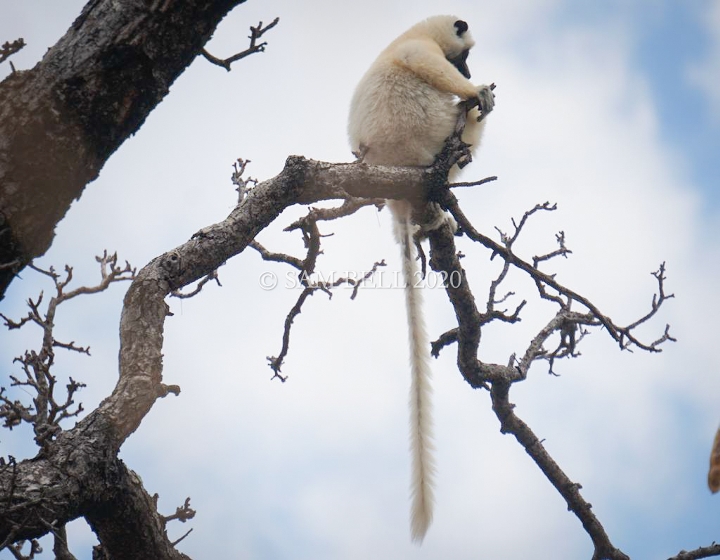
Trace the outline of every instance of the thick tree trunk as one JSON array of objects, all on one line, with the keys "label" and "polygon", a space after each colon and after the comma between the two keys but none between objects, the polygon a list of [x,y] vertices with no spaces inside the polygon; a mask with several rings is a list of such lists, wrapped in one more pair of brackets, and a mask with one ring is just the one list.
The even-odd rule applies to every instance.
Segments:
[{"label": "thick tree trunk", "polygon": [[73,200],[79,198],[86,184],[95,179],[106,161],[125,139],[138,130],[148,115],[167,93],[170,86],[198,54],[222,19],[231,9],[246,0],[158,0],[134,1],[94,0],[88,3],[65,35],[32,70],[13,73],[0,84],[0,299],[15,275],[31,260],[45,253],[53,239],[55,225],[63,218]]},{"label": "thick tree trunk", "polygon": [[95,414],[90,421],[81,422],[77,428],[63,434],[60,441],[50,446],[47,452],[32,460],[15,465],[9,462],[0,467],[0,484],[4,490],[0,518],[0,538],[6,542],[38,538],[83,515],[97,534],[106,557],[116,560],[158,559],[179,560],[188,558],[173,547],[166,534],[163,518],[157,512],[154,501],[144,488],[138,475],[128,469],[113,450],[112,437],[114,430],[105,416]]}]

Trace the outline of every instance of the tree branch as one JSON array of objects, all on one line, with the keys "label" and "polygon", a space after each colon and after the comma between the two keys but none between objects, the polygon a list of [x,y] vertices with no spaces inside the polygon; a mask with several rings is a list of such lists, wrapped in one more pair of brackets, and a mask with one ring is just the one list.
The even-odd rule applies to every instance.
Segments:
[{"label": "tree branch", "polygon": [[31,70],[11,74],[0,83],[0,136],[4,139],[0,155],[0,299],[16,274],[33,259],[44,254],[52,241],[56,225],[117,148],[142,125],[148,115],[163,99],[176,79],[196,57],[227,13],[245,0],[195,0],[191,2],[116,2],[112,0],[95,0],[88,3],[67,32]]},{"label": "tree branch", "polygon": [[64,343],[56,340],[54,333],[57,311],[60,305],[78,296],[96,293],[106,290],[112,283],[131,280],[136,271],[126,262],[124,267],[117,266],[117,254],[109,255],[106,250],[103,255],[95,258],[100,265],[101,281],[95,286],[82,286],[71,291],[66,290],[73,278],[73,269],[66,265],[64,280],[52,267],[46,271],[30,264],[32,269],[51,279],[54,283],[56,295],[50,299],[44,312],[40,308],[43,298],[42,292],[36,302],[29,300],[30,313],[19,321],[14,321],[0,314],[9,329],[21,328],[28,323],[34,323],[43,330],[42,343],[39,352],[29,351],[14,360],[20,364],[25,375],[22,380],[10,375],[11,386],[27,388],[34,395],[32,405],[27,405],[6,396],[4,387],[0,387],[0,414],[5,426],[11,429],[23,421],[30,423],[34,430],[36,443],[44,450],[62,429],[60,424],[63,420],[78,416],[83,410],[82,403],[73,409],[75,393],[85,386],[70,377],[64,402],[57,402],[55,389],[57,380],[51,371],[55,361],[55,348],[59,347],[89,355],[89,348],[77,347],[74,342]]},{"label": "tree branch", "polygon": [[720,556],[720,544],[713,543],[711,546],[701,547],[691,551],[681,551],[676,555],[667,560],[698,560],[716,556]]},{"label": "tree branch", "polygon": [[509,383],[496,382],[492,384],[491,394],[494,411],[500,422],[502,434],[511,433],[531,457],[558,492],[565,499],[569,510],[576,515],[591,538],[595,547],[593,560],[629,560],[629,557],[613,546],[602,525],[591,510],[591,505],[583,499],[579,491],[581,486],[571,481],[547,452],[540,441],[531,430],[514,412],[514,405],[509,402]]},{"label": "tree branch", "polygon": [[210,62],[224,68],[229,72],[231,68],[232,63],[242,59],[250,55],[260,52],[264,52],[267,42],[257,43],[264,33],[276,26],[279,22],[279,17],[276,17],[271,23],[264,27],[261,20],[257,27],[250,26],[251,35],[248,37],[250,40],[250,46],[245,50],[241,52],[224,59],[220,59],[212,55],[207,50],[202,49],[201,54]]},{"label": "tree branch", "polygon": [[[516,227],[516,234],[505,239],[503,246],[478,233],[460,210],[446,184],[441,165],[428,169],[369,166],[365,164],[330,164],[292,156],[279,175],[241,192],[241,201],[225,220],[202,229],[184,244],[153,259],[134,278],[125,296],[120,328],[120,376],[114,392],[72,429],[62,432],[46,445],[42,457],[0,469],[0,503],[18,504],[0,513],[0,542],[16,542],[37,537],[48,530],[42,522],[50,511],[58,527],[78,515],[86,516],[111,557],[133,557],[123,551],[133,532],[151,526],[149,541],[137,545],[144,555],[134,557],[180,558],[164,533],[164,524],[136,476],[114,458],[123,442],[135,431],[157,399],[180,389],[162,383],[162,349],[167,295],[212,274],[220,266],[252,244],[255,237],[289,206],[333,199],[343,200],[343,205],[334,209],[311,209],[308,215],[287,228],[301,230],[307,250],[304,260],[283,257],[254,245],[262,255],[299,267],[304,290],[286,322],[286,335],[304,300],[318,288],[328,293],[331,287],[349,279],[313,284],[311,277],[321,248],[317,221],[346,215],[378,199],[391,198],[439,200],[452,212],[469,238],[487,247],[506,261],[498,277],[492,282],[484,313],[480,313],[456,249],[453,233],[447,224],[429,232],[431,267],[447,279],[446,290],[459,325],[439,338],[437,348],[457,342],[459,371],[472,387],[489,389],[502,431],[513,434],[559,491],[593,540],[596,560],[627,558],[614,547],[578,489],[551,459],[530,429],[515,414],[509,400],[510,384],[525,379],[532,361],[574,356],[580,327],[604,325],[613,338],[627,340],[637,321],[620,330],[588,300],[558,283],[554,277],[538,270],[539,263],[567,253],[562,235],[559,250],[530,264],[514,254],[511,247],[530,213]],[[511,315],[495,306],[511,297],[496,295],[511,267],[527,272],[535,281],[541,296],[546,286],[559,293],[551,299],[560,305],[557,314],[531,342],[518,363],[512,355],[506,365],[482,363],[477,357],[482,327],[492,320],[517,321],[524,302]],[[664,292],[664,266],[656,274],[660,290],[647,321],[667,297]],[[117,501],[128,523],[119,525],[112,517],[109,497]],[[555,350],[545,350],[544,344],[557,332],[561,339]],[[584,305],[588,313],[570,311],[572,301]],[[41,488],[31,482],[40,479],[48,481]],[[282,351],[276,360],[278,372],[284,355]],[[124,495],[116,495],[120,479]],[[458,162],[458,158],[448,154],[448,161]]]},{"label": "tree branch", "polygon": [[11,56],[19,51],[26,46],[23,38],[20,38],[11,42],[7,41],[0,46],[0,64],[7,60]]},{"label": "tree branch", "polygon": [[[446,292],[456,314],[458,327],[445,333],[433,345],[433,354],[447,344],[458,343],[457,363],[461,373],[472,388],[489,388],[495,413],[500,421],[502,433],[512,433],[564,499],[592,539],[595,549],[593,560],[610,559],[614,560],[627,559],[626,555],[612,545],[603,527],[579,492],[580,486],[569,479],[545,450],[530,428],[516,416],[509,400],[509,390],[513,383],[524,380],[532,363],[537,360],[549,360],[551,373],[553,361],[558,358],[577,356],[576,345],[585,333],[581,326],[604,326],[622,348],[626,348],[632,330],[655,314],[661,303],[668,298],[663,289],[664,265],[655,275],[659,283],[659,295],[653,299],[651,312],[624,329],[617,326],[587,299],[558,283],[553,277],[538,270],[539,263],[569,254],[562,231],[556,237],[559,249],[533,259],[533,266],[513,254],[512,248],[530,216],[541,210],[554,210],[555,206],[548,203],[536,206],[524,214],[519,223],[512,221],[516,231],[510,236],[501,232],[501,246],[478,232],[460,210],[456,198],[438,178],[459,160],[448,151],[453,144],[460,153],[465,150],[460,138],[463,129],[460,125],[436,162],[428,171],[428,199],[436,201],[451,212],[464,234],[492,250],[492,257],[498,255],[505,260],[499,276],[490,283],[486,313],[480,313],[462,267],[450,227],[445,226],[429,232],[431,256],[430,263],[433,270],[460,281],[446,283]],[[496,318],[495,304],[509,298],[510,292],[498,300],[496,294],[511,266],[526,272],[535,282],[540,296],[558,304],[559,309],[555,316],[531,341],[522,359],[517,363],[513,354],[506,365],[482,363],[478,357],[482,326]],[[665,334],[655,343],[646,346],[635,339],[630,340],[637,347],[651,351],[659,351],[658,344],[671,339],[666,328]],[[548,351],[543,346],[554,333],[559,333],[560,341],[554,350]],[[585,314],[571,311],[573,300],[589,309]],[[508,319],[518,320],[524,301]],[[557,296],[547,292],[546,286],[558,291]]]}]

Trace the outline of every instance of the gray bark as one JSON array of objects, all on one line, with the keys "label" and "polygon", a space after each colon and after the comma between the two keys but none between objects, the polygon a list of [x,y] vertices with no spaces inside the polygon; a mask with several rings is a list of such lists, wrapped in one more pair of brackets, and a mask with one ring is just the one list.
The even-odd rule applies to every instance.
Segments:
[{"label": "gray bark", "polygon": [[170,86],[199,53],[225,15],[244,0],[133,1],[94,0],[88,3],[62,39],[46,53],[42,60],[31,70],[13,73],[0,84],[0,300],[16,274],[31,260],[44,254],[52,242],[55,226],[64,216],[72,202],[80,197],[86,185],[96,178],[111,154],[140,127],[148,115],[166,95]]},{"label": "gray bark", "polygon": [[137,429],[157,398],[179,393],[179,387],[164,385],[162,377],[162,353],[164,322],[168,309],[164,299],[172,291],[199,280],[245,249],[255,236],[290,206],[352,196],[371,198],[412,198],[432,176],[423,169],[387,168],[348,164],[329,164],[291,156],[281,174],[256,186],[224,221],[200,230],[186,243],[154,259],[138,273],[125,296],[120,328],[120,376],[115,389],[100,405],[72,429],[59,434],[56,440],[47,443],[42,454],[34,459],[0,466],[0,544],[39,537],[77,517],[85,517],[97,534],[107,558],[128,560],[138,558],[169,559],[184,558],[168,541],[162,519],[138,477],[116,457],[122,443]]}]

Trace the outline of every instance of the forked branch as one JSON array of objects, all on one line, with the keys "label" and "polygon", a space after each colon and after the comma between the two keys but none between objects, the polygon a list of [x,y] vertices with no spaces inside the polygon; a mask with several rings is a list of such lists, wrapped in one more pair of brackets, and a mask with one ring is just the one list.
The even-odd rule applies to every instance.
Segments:
[{"label": "forked branch", "polygon": [[[458,326],[446,332],[431,346],[434,356],[445,346],[457,343],[458,353],[457,362],[462,375],[472,387],[489,389],[494,411],[499,419],[502,433],[511,433],[566,501],[570,510],[578,517],[594,544],[593,560],[627,560],[627,556],[612,544],[602,525],[580,493],[580,485],[572,482],[547,452],[535,434],[516,414],[508,396],[512,384],[526,379],[531,365],[538,360],[548,361],[551,374],[554,360],[579,356],[577,345],[590,328],[601,326],[618,342],[621,349],[638,348],[652,352],[660,352],[662,343],[674,340],[669,334],[669,327],[655,342],[643,343],[634,334],[634,329],[650,320],[665,301],[673,296],[665,292],[665,264],[653,274],[658,281],[658,291],[652,300],[650,312],[625,327],[619,326],[588,299],[561,284],[554,275],[541,271],[539,267],[557,257],[566,257],[572,252],[567,248],[564,232],[556,234],[557,249],[532,258],[532,264],[514,253],[514,245],[531,217],[540,211],[553,211],[557,207],[549,203],[539,204],[525,213],[519,221],[513,220],[514,233],[507,234],[499,230],[500,244],[478,232],[462,211],[450,187],[439,180],[454,165],[463,158],[466,148],[460,140],[464,123],[461,117],[455,133],[427,174],[428,199],[438,202],[453,215],[464,235],[491,250],[491,259],[499,256],[504,262],[499,274],[489,285],[485,312],[480,311],[461,265],[453,234],[446,226],[429,232],[431,268],[436,271],[461,281],[446,284],[446,292],[457,317]],[[513,292],[501,293],[500,288],[511,270],[518,270],[529,275],[537,287],[539,296],[558,305],[557,313],[529,342],[521,358],[510,356],[506,365],[481,362],[478,355],[482,329],[496,319],[513,322],[520,319],[520,313],[527,302],[523,299],[511,316],[497,310],[496,306],[514,296]],[[586,311],[579,312],[572,309],[574,304],[582,306]],[[557,343],[550,347],[552,338],[557,338]]]},{"label": "forked branch", "polygon": [[[306,251],[304,258],[269,251],[254,239],[249,246],[259,252],[263,260],[284,263],[298,270],[297,284],[303,288],[295,303],[287,315],[284,324],[281,350],[277,356],[267,356],[268,363],[273,373],[273,379],[278,378],[283,382],[288,378],[281,374],[281,368],[289,350],[290,336],[294,320],[301,312],[306,299],[319,291],[323,292],[331,299],[333,289],[347,284],[353,288],[350,299],[355,299],[362,284],[373,276],[379,267],[387,266],[384,260],[374,263],[371,269],[359,278],[344,276],[329,278],[316,277],[317,261],[321,253],[321,235],[318,225],[319,221],[329,221],[348,216],[367,206],[385,204],[383,199],[366,198],[347,196],[341,206],[330,208],[310,208],[309,213],[284,229],[288,232],[297,230],[301,232]],[[276,286],[268,286],[269,290]]]},{"label": "forked branch", "polygon": [[233,63],[246,57],[259,52],[264,52],[268,42],[258,43],[258,40],[268,31],[274,27],[279,23],[279,17],[277,17],[270,23],[263,27],[262,20],[257,27],[250,26],[250,44],[248,48],[227,58],[223,59],[218,58],[212,55],[207,50],[202,49],[201,54],[210,62],[224,68],[229,72]]},{"label": "forked branch", "polygon": [[89,347],[77,346],[74,341],[64,342],[57,340],[54,333],[57,312],[60,305],[81,295],[94,294],[105,290],[113,283],[132,280],[136,271],[126,261],[125,266],[118,265],[117,254],[109,255],[106,250],[102,256],[95,257],[100,266],[101,281],[93,286],[82,286],[72,290],[67,289],[73,280],[73,268],[66,265],[64,275],[58,274],[52,266],[46,270],[30,264],[30,268],[51,279],[55,289],[55,295],[51,297],[43,311],[43,292],[34,300],[28,300],[29,313],[17,322],[1,314],[7,329],[18,329],[30,323],[42,328],[42,341],[39,351],[27,351],[13,361],[21,365],[23,376],[10,375],[10,387],[21,387],[27,393],[33,395],[32,402],[28,403],[8,397],[5,387],[0,387],[0,417],[4,426],[11,429],[25,421],[33,426],[36,442],[43,450],[62,430],[61,421],[78,416],[83,410],[82,403],[75,404],[76,393],[86,385],[70,377],[67,384],[64,399],[58,399],[57,378],[53,371],[55,360],[55,347],[90,355]]},{"label": "forked branch", "polygon": [[0,46],[0,64],[6,60],[11,56],[19,51],[27,45],[22,37],[18,39],[13,41],[7,41]]}]

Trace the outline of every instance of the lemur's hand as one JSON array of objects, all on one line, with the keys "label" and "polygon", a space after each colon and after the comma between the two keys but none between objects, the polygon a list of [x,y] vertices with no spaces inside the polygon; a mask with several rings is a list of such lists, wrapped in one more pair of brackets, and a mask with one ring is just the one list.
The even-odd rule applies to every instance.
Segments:
[{"label": "lemur's hand", "polygon": [[479,109],[481,113],[477,120],[480,121],[488,114],[492,111],[495,105],[495,95],[493,91],[495,88],[495,83],[490,85],[484,85],[479,87],[478,91]]}]

